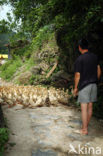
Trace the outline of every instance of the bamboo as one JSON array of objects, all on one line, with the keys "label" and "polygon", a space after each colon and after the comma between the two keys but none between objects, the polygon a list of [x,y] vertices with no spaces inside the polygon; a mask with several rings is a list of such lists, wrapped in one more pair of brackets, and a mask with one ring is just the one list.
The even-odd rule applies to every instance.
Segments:
[{"label": "bamboo", "polygon": [[52,68],[47,75],[46,78],[50,77],[50,76],[56,68],[58,64],[58,61],[56,61],[56,62]]}]

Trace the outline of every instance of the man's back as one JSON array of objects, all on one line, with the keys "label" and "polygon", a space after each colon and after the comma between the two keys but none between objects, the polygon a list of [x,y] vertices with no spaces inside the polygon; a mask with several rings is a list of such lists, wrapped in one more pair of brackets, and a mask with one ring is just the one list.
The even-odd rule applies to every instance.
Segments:
[{"label": "man's back", "polygon": [[88,52],[83,53],[85,54],[80,55],[77,59],[75,63],[75,72],[79,72],[80,74],[79,90],[80,90],[86,86],[87,85],[92,83],[96,83],[97,81],[97,70],[98,60],[96,55],[92,53]]}]

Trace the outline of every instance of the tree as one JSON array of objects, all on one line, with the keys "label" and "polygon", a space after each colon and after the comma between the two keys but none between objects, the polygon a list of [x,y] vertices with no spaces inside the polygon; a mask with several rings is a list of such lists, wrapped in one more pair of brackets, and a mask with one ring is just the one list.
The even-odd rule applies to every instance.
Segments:
[{"label": "tree", "polygon": [[[58,37],[57,37],[60,48],[62,48],[64,52],[73,50],[70,53],[70,55],[74,53],[74,49],[73,48],[77,43],[78,40],[83,37],[88,38],[89,38],[90,42],[94,40],[95,40],[95,42],[102,38],[100,34],[103,34],[103,29],[102,31],[103,23],[103,1],[101,0],[85,0],[56,0],[25,0],[21,1],[17,0],[8,0],[9,2],[14,8],[15,21],[19,22],[19,20],[21,24],[18,30],[18,32],[25,36],[26,34],[30,34],[31,38],[35,37],[36,33],[38,30],[46,25],[53,25],[55,29],[54,31],[55,31]],[[101,43],[102,45],[102,41],[98,43],[99,48]],[[59,34],[63,34],[61,35],[59,37]],[[97,35],[97,40],[96,38]]]},{"label": "tree", "polygon": [[10,26],[9,22],[5,21],[6,20],[1,20],[0,23],[0,33],[6,33],[10,32]]},{"label": "tree", "polygon": [[22,25],[22,29],[31,33],[34,35],[36,30],[37,32],[39,28],[45,25],[50,23],[54,23],[56,28],[58,29],[66,25],[70,26],[68,28],[68,33],[69,37],[68,39],[72,40],[74,37],[77,38],[82,36],[88,33],[90,29],[92,29],[98,25],[98,22],[103,23],[103,1],[101,0],[95,1],[97,0],[89,0],[85,1],[79,0],[54,0],[44,0],[46,1],[40,0],[26,0],[22,1],[14,0],[9,0],[9,4],[10,2],[12,4],[14,8],[14,12],[16,19],[17,20],[21,20]]}]

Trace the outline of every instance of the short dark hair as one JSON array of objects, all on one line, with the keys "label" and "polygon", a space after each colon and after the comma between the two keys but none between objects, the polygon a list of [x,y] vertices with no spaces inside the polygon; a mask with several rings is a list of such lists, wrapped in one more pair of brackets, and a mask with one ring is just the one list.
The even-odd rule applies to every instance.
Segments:
[{"label": "short dark hair", "polygon": [[85,39],[81,39],[78,44],[82,49],[88,49],[88,41]]}]

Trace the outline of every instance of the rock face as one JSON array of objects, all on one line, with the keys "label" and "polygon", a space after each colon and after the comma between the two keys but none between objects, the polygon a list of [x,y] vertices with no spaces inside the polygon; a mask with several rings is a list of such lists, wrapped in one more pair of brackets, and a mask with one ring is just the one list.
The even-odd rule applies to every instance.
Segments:
[{"label": "rock face", "polygon": [[48,89],[44,87],[40,86],[16,86],[12,85],[10,86],[4,86],[0,87],[0,100],[2,104],[8,104],[10,108],[11,107],[18,104],[23,106],[24,107],[34,108],[36,107],[47,106],[54,105],[56,106],[61,103],[67,105],[69,97],[68,90],[65,93],[64,91],[60,89],[56,89],[52,87]]}]

